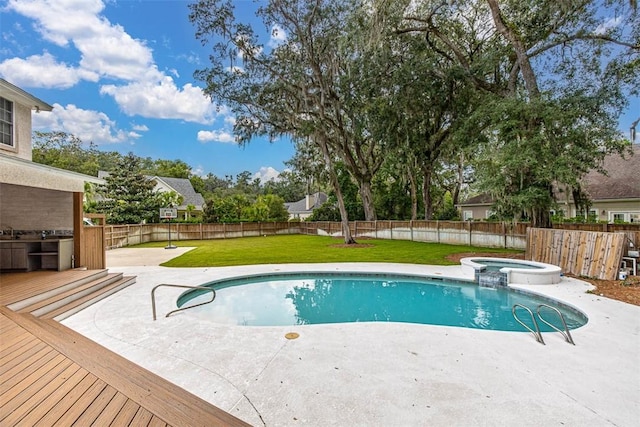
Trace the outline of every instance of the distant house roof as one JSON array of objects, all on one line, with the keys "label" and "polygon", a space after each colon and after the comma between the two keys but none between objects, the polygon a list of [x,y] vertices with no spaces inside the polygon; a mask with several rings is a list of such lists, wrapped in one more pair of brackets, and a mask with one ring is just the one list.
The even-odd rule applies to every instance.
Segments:
[{"label": "distant house roof", "polygon": [[[156,182],[156,190],[160,187],[168,191],[174,191],[183,197],[183,201],[181,205],[177,207],[178,209],[185,210],[188,205],[193,205],[196,210],[202,210],[205,203],[203,196],[195,191],[189,179],[183,178],[162,177],[156,176],[147,176],[145,177]],[[106,171],[98,171],[98,178],[105,179],[111,174]]]},{"label": "distant house roof", "polygon": [[468,206],[479,205],[489,205],[493,204],[493,198],[487,193],[483,193],[476,196],[470,198],[459,204],[462,205]]},{"label": "distant house roof", "polygon": [[286,207],[290,215],[311,214],[313,210],[319,207],[326,202],[328,198],[327,194],[321,192],[317,192],[308,196],[298,201],[285,203],[285,207]]},{"label": "distant house roof", "polygon": [[183,178],[160,177],[156,176],[153,179],[163,184],[182,196],[183,198],[183,202],[179,208],[184,209],[189,205],[193,205],[198,210],[202,210],[205,202],[203,196],[195,191],[189,179]]},{"label": "distant house roof", "polygon": [[584,188],[591,199],[592,200],[629,199],[640,199],[640,144],[633,144],[632,148],[633,156],[626,155],[625,158],[616,154],[608,156],[604,159],[603,169],[607,171],[607,176],[595,171],[590,171],[585,177],[583,183]]},{"label": "distant house roof", "polygon": [[[603,164],[603,169],[608,173],[605,175],[595,170],[593,170],[586,174],[582,181],[583,190],[587,193],[592,201],[615,200],[640,199],[640,144],[633,144],[631,148],[633,155],[627,154],[623,157],[617,154],[612,154],[605,157]],[[487,192],[482,194],[472,197],[458,204],[458,206],[491,205],[494,201]]]}]

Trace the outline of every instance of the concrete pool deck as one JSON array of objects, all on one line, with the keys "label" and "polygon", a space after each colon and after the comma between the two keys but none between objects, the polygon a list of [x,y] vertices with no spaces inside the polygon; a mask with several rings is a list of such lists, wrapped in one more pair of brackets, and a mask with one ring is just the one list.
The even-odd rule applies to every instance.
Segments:
[{"label": "concrete pool deck", "polygon": [[[470,426],[499,425],[636,426],[640,419],[640,307],[585,293],[592,285],[565,277],[560,284],[518,286],[550,296],[581,309],[589,318],[588,324],[571,332],[577,346],[568,345],[558,333],[544,333],[546,345],[538,344],[531,334],[400,323],[363,323],[278,327],[249,327],[214,324],[196,315],[197,308],[165,318],[163,314],[174,308],[180,289],[164,288],[157,290],[158,321],[152,321],[150,291],[158,283],[197,285],[224,277],[264,272],[308,271],[381,271],[463,277],[462,267],[369,263],[347,264],[268,265],[216,268],[163,268],[159,263],[185,252],[190,248],[164,249],[125,248],[106,252],[109,270],[137,276],[137,283],[63,321],[69,327],[253,425],[368,426]],[[291,340],[284,338],[289,331],[299,333],[299,338]]]}]

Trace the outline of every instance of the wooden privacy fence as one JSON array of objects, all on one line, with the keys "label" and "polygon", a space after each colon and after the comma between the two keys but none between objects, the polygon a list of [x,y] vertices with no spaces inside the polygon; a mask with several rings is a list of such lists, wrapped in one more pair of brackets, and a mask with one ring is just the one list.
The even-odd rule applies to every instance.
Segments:
[{"label": "wooden privacy fence", "polygon": [[527,232],[527,243],[525,256],[527,260],[537,261],[556,265],[562,268],[564,272],[579,276],[595,278],[606,280],[615,280],[629,239],[625,233],[613,233],[551,229],[529,228]]},{"label": "wooden privacy fence", "polygon": [[[445,221],[355,221],[348,223],[355,238],[370,238],[406,240],[487,247],[495,247],[519,249],[525,249],[527,223],[504,223]],[[105,234],[106,248],[109,249],[149,242],[169,240],[169,230],[173,241],[220,239],[269,235],[292,234],[324,235],[339,238],[342,234],[341,222],[263,222],[261,223],[243,223],[225,224],[221,223],[199,224],[171,223],[134,225],[113,225],[105,226]]]}]

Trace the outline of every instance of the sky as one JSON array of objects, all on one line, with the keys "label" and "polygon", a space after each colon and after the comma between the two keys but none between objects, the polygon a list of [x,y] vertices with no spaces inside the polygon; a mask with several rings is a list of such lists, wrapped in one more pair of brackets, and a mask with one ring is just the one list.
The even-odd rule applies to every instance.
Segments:
[{"label": "sky", "polygon": [[[276,176],[286,168],[284,162],[294,157],[294,147],[287,138],[270,142],[266,139],[254,140],[243,148],[234,143],[233,130],[234,117],[226,107],[214,105],[203,93],[204,83],[193,78],[194,70],[208,67],[209,46],[203,46],[195,37],[195,28],[188,20],[190,0],[0,0],[0,76],[53,106],[53,112],[33,114],[33,130],[62,130],[79,137],[86,143],[93,142],[102,150],[134,154],[155,159],[182,160],[191,166],[194,173],[204,175],[210,173],[222,177],[248,171],[265,181]],[[253,17],[254,1],[235,1],[239,16]],[[265,29],[265,44],[273,34]]]},{"label": "sky", "polygon": [[[203,46],[195,37],[195,27],[188,21],[188,0],[0,0],[0,76],[53,106],[53,111],[33,114],[33,130],[62,130],[79,137],[86,143],[93,142],[102,150],[134,154],[155,159],[182,160],[191,166],[193,173],[200,175],[212,173],[220,178],[248,171],[265,181],[275,177],[287,167],[283,163],[294,156],[294,147],[287,138],[271,142],[266,139],[255,139],[243,148],[234,143],[233,130],[234,117],[226,107],[214,105],[203,93],[204,83],[193,78],[194,71],[208,66],[209,46]],[[635,98],[620,119],[620,130],[628,137],[631,123],[640,118],[640,100]],[[235,0],[237,13],[242,21],[252,20],[255,3],[251,0]],[[279,34],[263,27],[263,42],[268,45],[278,41],[271,39]]]}]

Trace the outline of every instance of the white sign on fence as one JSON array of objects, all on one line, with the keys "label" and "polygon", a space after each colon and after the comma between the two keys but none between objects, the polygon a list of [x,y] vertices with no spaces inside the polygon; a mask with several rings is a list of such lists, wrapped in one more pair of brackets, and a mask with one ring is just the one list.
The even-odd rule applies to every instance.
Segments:
[{"label": "white sign on fence", "polygon": [[161,219],[166,219],[177,218],[177,209],[175,208],[160,208],[159,211],[159,215]]}]

